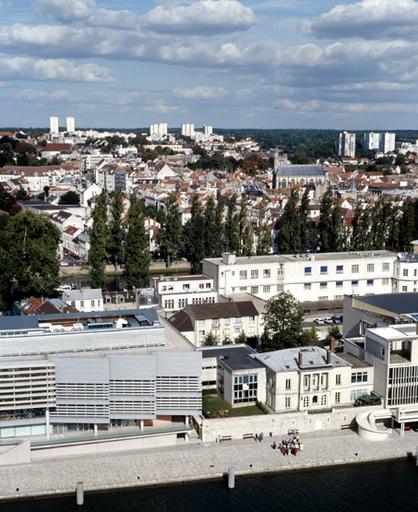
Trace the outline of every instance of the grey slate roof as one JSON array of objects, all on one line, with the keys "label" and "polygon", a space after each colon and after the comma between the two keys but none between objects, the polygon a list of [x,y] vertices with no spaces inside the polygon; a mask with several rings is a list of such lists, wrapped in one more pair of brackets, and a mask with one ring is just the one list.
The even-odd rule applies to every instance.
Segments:
[{"label": "grey slate roof", "polygon": [[201,349],[203,359],[211,358],[215,357],[231,370],[243,370],[264,367],[258,360],[254,358],[255,351],[246,345],[233,345],[231,346],[209,347]]},{"label": "grey slate roof", "polygon": [[[265,365],[275,372],[287,372],[312,369],[316,368],[343,367],[351,366],[350,364],[334,354],[331,355],[331,364],[327,364],[326,359],[327,355],[325,349],[315,346],[309,346],[307,347],[293,348],[258,354],[255,357]],[[303,351],[303,366],[299,368],[298,359],[299,351]]]},{"label": "grey slate roof", "polygon": [[315,165],[283,164],[277,166],[277,172],[276,170],[278,176],[292,177],[297,176],[324,177],[325,173],[323,167],[320,165]]},{"label": "grey slate roof", "polygon": [[357,302],[362,302],[369,305],[374,306],[399,315],[406,314],[418,313],[418,293],[392,293],[388,294],[383,294],[368,296],[355,297]]}]

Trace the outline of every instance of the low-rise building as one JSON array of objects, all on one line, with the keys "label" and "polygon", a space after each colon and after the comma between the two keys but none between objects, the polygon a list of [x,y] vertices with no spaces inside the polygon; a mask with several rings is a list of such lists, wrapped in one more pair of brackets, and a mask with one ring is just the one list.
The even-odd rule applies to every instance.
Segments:
[{"label": "low-rise building", "polygon": [[[227,302],[211,304],[191,305],[176,313],[166,322],[167,334],[169,337],[177,333],[181,333],[184,337],[197,347],[204,345],[206,337],[210,334],[214,336],[218,344],[222,344],[226,341],[231,343],[243,333],[249,338],[257,337],[261,335],[263,321],[262,314],[252,301],[232,302]],[[172,335],[170,331],[174,331]]]},{"label": "low-rise building", "polygon": [[103,295],[101,289],[81,288],[82,289],[77,289],[65,291],[62,296],[63,300],[68,304],[74,307],[79,311],[84,312],[103,311],[104,307]]},{"label": "low-rise building", "polygon": [[177,275],[175,276],[162,276],[153,278],[153,287],[158,298],[158,302],[163,309],[167,311],[173,311],[182,309],[189,305],[213,303],[218,302],[218,295],[214,289],[213,279],[203,275]]}]

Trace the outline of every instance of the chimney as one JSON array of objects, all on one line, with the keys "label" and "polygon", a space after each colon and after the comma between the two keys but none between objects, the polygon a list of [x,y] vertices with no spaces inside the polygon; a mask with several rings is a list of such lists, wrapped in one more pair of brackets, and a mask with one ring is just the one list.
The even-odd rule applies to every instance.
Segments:
[{"label": "chimney", "polygon": [[335,341],[336,341],[334,336],[330,336],[329,341],[329,348],[330,352],[335,353]]},{"label": "chimney", "polygon": [[330,349],[328,349],[327,352],[326,356],[326,360],[327,364],[331,364],[331,361],[332,353]]},{"label": "chimney", "polygon": [[302,351],[299,351],[298,358],[298,363],[299,367],[302,367],[304,362],[303,353]]},{"label": "chimney", "polygon": [[235,254],[231,253],[223,253],[223,264],[226,265],[234,265],[236,262],[236,258]]}]

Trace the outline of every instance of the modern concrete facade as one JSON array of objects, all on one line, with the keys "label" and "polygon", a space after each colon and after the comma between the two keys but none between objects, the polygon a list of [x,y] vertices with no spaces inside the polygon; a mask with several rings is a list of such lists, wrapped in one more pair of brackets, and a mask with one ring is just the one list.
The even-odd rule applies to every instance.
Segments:
[{"label": "modern concrete facade", "polygon": [[355,158],[356,146],[356,133],[350,133],[345,131],[340,133],[339,132],[338,147],[338,156],[342,157],[346,157]]}]

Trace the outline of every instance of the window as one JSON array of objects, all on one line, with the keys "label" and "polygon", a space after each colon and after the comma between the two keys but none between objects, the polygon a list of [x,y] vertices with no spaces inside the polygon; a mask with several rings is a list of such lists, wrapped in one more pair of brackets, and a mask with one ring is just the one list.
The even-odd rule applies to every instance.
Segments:
[{"label": "window", "polygon": [[305,283],[304,286],[304,290],[311,290],[311,283]]},{"label": "window", "polygon": [[368,392],[366,389],[359,389],[357,390],[352,390],[350,394],[350,399],[351,401],[355,401],[358,397],[369,393]]},{"label": "window", "polygon": [[95,301],[93,300],[91,300],[91,306],[94,307],[95,305]]},{"label": "window", "polygon": [[290,408],[291,406],[291,398],[289,397],[285,397],[285,408]]},{"label": "window", "polygon": [[319,296],[318,299],[320,301],[324,301],[328,300],[328,296]]},{"label": "window", "polygon": [[257,279],[259,274],[258,270],[251,270],[251,279]]},{"label": "window", "polygon": [[309,407],[309,398],[310,397],[307,396],[303,397],[303,407]]},{"label": "window", "polygon": [[344,268],[343,265],[337,265],[336,268],[336,273],[339,274],[343,273]]},{"label": "window", "polygon": [[320,269],[320,274],[327,274],[328,272],[328,267],[326,266],[321,266]]},{"label": "window", "polygon": [[388,263],[383,263],[382,266],[382,270],[385,271],[389,271],[390,269],[390,264]]},{"label": "window", "polygon": [[204,283],[199,283],[199,289],[204,289]]},{"label": "window", "polygon": [[336,287],[338,288],[342,288],[343,286],[343,281],[337,281],[336,283]]},{"label": "window", "polygon": [[374,272],[374,264],[367,264],[367,272]]},{"label": "window", "polygon": [[230,318],[226,318],[225,317],[224,322],[225,327],[226,325],[230,325]]},{"label": "window", "polygon": [[307,387],[308,389],[310,380],[309,376],[304,376],[303,384],[306,389]]},{"label": "window", "polygon": [[271,287],[269,286],[263,286],[263,293],[270,293],[270,291]]},{"label": "window", "polygon": [[247,271],[245,270],[241,270],[239,273],[239,278],[242,279],[247,279]]},{"label": "window", "polygon": [[258,292],[259,287],[257,286],[252,286],[251,289],[251,293],[253,294],[257,294]]},{"label": "window", "polygon": [[321,404],[322,406],[326,406],[327,404],[327,395],[322,395],[321,398]]},{"label": "window", "polygon": [[321,282],[320,285],[320,289],[326,289],[327,287],[327,282]]},{"label": "window", "polygon": [[352,264],[352,273],[359,273],[359,266],[358,264],[354,264],[353,266]]},{"label": "window", "polygon": [[290,390],[291,388],[291,379],[286,379],[285,384],[285,388],[286,390]]},{"label": "window", "polygon": [[387,285],[389,284],[389,280],[388,278],[384,278],[383,280],[382,278],[382,283],[383,285]]},{"label": "window", "polygon": [[277,271],[278,276],[282,276],[284,273],[284,265],[282,264],[281,263],[278,269],[278,273]]},{"label": "window", "polygon": [[244,292],[248,291],[247,290],[247,287],[241,287],[240,286],[239,291]]},{"label": "window", "polygon": [[198,333],[199,336],[204,336],[205,334],[205,330],[199,330]]},{"label": "window", "polygon": [[270,269],[264,269],[263,272],[263,277],[265,278],[269,278],[271,277],[271,273]]},{"label": "window", "polygon": [[341,374],[336,374],[336,385],[341,385]]},{"label": "window", "polygon": [[339,404],[341,401],[341,394],[340,392],[336,392],[335,395],[335,403]]},{"label": "window", "polygon": [[374,284],[374,280],[372,279],[368,279],[367,282],[367,286],[373,286]]},{"label": "window", "polygon": [[211,288],[211,284],[210,283],[206,283],[206,288],[209,289]]},{"label": "window", "polygon": [[402,292],[407,292],[408,291],[407,286],[402,286]]},{"label": "window", "polygon": [[351,382],[354,383],[367,382],[368,380],[368,376],[367,372],[353,372],[351,378]]},{"label": "window", "polygon": [[84,301],[80,301],[80,307],[84,307]]},{"label": "window", "polygon": [[190,284],[183,284],[183,290],[189,290],[190,288]]},{"label": "window", "polygon": [[253,402],[257,401],[257,390],[258,386],[256,374],[251,374],[249,375],[242,375],[234,376],[234,397],[233,399],[234,403]]},{"label": "window", "polygon": [[351,284],[352,284],[353,287],[357,287],[359,283],[359,281],[357,280],[352,280]]},{"label": "window", "polygon": [[408,277],[408,269],[403,269],[403,275],[404,277]]},{"label": "window", "polygon": [[312,267],[305,267],[304,270],[304,274],[307,275],[311,275],[312,273]]}]

